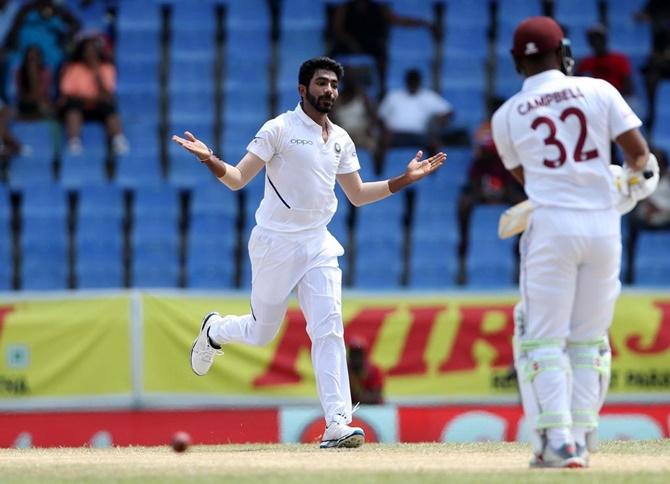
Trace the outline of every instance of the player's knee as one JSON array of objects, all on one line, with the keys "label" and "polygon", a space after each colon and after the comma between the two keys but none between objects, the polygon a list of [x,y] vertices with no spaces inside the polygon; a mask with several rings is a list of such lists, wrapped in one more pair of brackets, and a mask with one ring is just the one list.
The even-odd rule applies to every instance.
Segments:
[{"label": "player's knee", "polygon": [[604,374],[610,372],[611,362],[611,350],[607,336],[585,341],[569,341],[567,345],[567,352],[573,369],[582,369],[595,371]]},{"label": "player's knee", "polygon": [[280,324],[274,323],[264,323],[257,320],[250,332],[248,340],[250,344],[257,346],[263,346],[269,343],[274,339],[278,332]]},{"label": "player's knee", "polygon": [[525,379],[532,382],[539,374],[547,372],[570,372],[570,363],[565,350],[562,345],[558,344],[549,345],[530,348],[524,348],[523,341],[521,345],[522,351],[522,355],[520,359],[522,375]]}]

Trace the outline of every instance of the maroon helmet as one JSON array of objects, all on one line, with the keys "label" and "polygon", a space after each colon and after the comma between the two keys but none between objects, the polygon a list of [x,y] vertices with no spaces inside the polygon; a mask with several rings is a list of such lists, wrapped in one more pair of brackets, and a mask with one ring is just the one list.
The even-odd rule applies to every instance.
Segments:
[{"label": "maroon helmet", "polygon": [[562,62],[563,72],[567,74],[571,74],[574,63],[571,53],[569,40],[565,38],[563,30],[555,20],[549,17],[543,16],[528,17],[520,23],[515,30],[513,37],[513,45],[511,51],[512,55],[517,59],[553,51],[560,48],[562,51]]}]

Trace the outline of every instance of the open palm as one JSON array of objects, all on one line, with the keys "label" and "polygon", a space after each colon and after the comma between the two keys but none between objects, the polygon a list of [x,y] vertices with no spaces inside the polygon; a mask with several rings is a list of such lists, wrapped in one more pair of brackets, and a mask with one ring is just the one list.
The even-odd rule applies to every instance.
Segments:
[{"label": "open palm", "polygon": [[205,143],[199,140],[190,132],[186,130],[184,139],[176,135],[173,135],[172,140],[174,141],[191,153],[198,157],[198,159],[202,161],[207,159],[212,152]]},{"label": "open palm", "polygon": [[406,175],[413,181],[419,180],[438,169],[444,162],[446,158],[446,153],[440,152],[425,160],[421,160],[423,153],[420,149],[414,158],[408,163],[406,171]]}]

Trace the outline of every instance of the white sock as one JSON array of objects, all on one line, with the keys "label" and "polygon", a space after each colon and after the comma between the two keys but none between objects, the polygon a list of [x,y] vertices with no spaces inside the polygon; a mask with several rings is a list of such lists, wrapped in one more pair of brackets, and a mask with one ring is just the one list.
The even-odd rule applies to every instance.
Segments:
[{"label": "white sock", "polygon": [[587,429],[583,427],[573,427],[572,430],[572,436],[576,444],[580,445],[580,446],[584,447],[586,444],[585,440],[586,438]]},{"label": "white sock", "polygon": [[557,428],[553,428],[547,429],[547,436],[550,446],[554,449],[558,449],[564,445],[573,443],[572,435],[569,428],[565,427],[561,427]]}]

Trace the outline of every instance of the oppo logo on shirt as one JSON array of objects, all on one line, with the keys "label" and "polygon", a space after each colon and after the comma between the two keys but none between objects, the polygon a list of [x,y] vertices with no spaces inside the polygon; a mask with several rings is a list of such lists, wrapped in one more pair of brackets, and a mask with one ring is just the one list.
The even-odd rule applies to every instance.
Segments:
[{"label": "oppo logo on shirt", "polygon": [[311,140],[295,139],[291,139],[290,142],[291,144],[306,145],[313,145],[313,143]]}]

